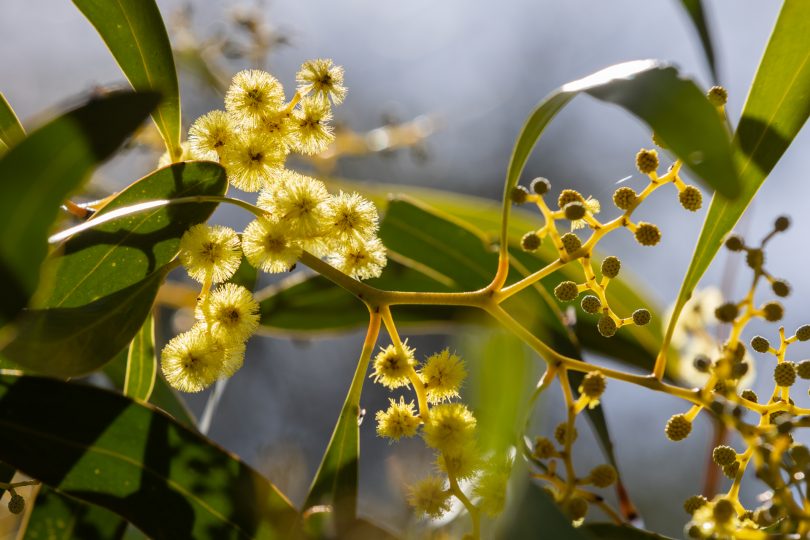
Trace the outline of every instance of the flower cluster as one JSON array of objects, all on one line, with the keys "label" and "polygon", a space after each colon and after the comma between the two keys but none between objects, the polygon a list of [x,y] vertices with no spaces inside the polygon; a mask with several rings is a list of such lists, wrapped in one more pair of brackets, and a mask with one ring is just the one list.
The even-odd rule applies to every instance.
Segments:
[{"label": "flower cluster", "polygon": [[297,75],[298,89],[288,103],[280,82],[267,72],[249,69],[236,74],[225,96],[225,110],[212,111],[197,119],[189,130],[186,158],[217,161],[224,166],[231,185],[244,191],[259,192],[256,206],[248,205],[257,216],[240,234],[224,226],[195,225],[181,238],[179,258],[191,278],[203,284],[195,311],[195,327],[173,338],[162,351],[162,370],[169,384],[182,391],[195,392],[204,389],[220,377],[230,376],[242,366],[246,341],[259,325],[259,306],[249,289],[229,282],[244,258],[254,267],[270,274],[290,271],[305,252],[326,259],[340,271],[357,280],[378,277],[387,261],[385,248],[377,236],[378,214],[375,206],[357,193],[330,194],[323,182],[285,168],[287,156],[292,153],[311,155],[322,151],[333,141],[331,104],[338,104],[346,97],[342,68],[325,59],[305,62]]}]

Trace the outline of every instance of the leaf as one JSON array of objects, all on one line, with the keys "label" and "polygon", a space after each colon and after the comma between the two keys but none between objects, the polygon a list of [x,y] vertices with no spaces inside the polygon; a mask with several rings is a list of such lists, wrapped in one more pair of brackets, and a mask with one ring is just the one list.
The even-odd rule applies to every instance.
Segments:
[{"label": "leaf", "polygon": [[525,483],[521,490],[513,490],[516,501],[511,506],[500,521],[501,531],[496,538],[536,538],[542,533],[542,538],[573,540],[589,540],[590,536],[583,532],[582,528],[574,528],[568,518],[564,516],[552,499],[539,487],[532,483]]},{"label": "leaf", "polygon": [[787,149],[810,115],[810,40],[805,38],[810,32],[810,3],[802,0],[786,0],[781,11],[762,59],[742,112],[742,118],[734,134],[734,143],[741,150],[736,153],[742,188],[742,194],[732,202],[714,196],[708,211],[691,261],[680,290],[667,333],[668,342],[683,307],[719,250],[726,236],[736,224],[773,168]]},{"label": "leaf", "polygon": [[[104,365],[132,340],[149,312],[158,289],[169,270],[177,253],[180,237],[192,225],[206,221],[216,207],[216,203],[198,202],[174,206],[159,206],[149,210],[124,216],[80,232],[65,240],[43,266],[43,280],[52,286],[36,309],[29,310],[22,319],[18,335],[3,351],[4,355],[24,370],[67,377],[88,373]],[[222,195],[227,187],[225,172],[218,164],[207,162],[183,162],[157,171],[134,183],[100,209],[93,219],[102,219],[105,215],[143,202],[199,195]]]},{"label": "leaf", "polygon": [[71,540],[76,538],[113,540],[122,538],[128,523],[115,514],[100,507],[82,502],[78,500],[61,494],[47,487],[42,487],[39,492],[25,530],[24,538],[30,540],[46,539],[51,540]]},{"label": "leaf", "polygon": [[704,55],[709,67],[713,81],[719,81],[713,43],[702,0],[679,0],[684,10],[689,17],[692,24],[700,39]]},{"label": "leaf", "polygon": [[157,365],[157,361],[155,349],[155,327],[154,318],[150,313],[131,343],[128,351],[126,375],[124,385],[124,395],[137,399],[148,401],[155,385]]},{"label": "leaf", "polygon": [[154,90],[160,93],[162,100],[152,116],[173,158],[178,159],[183,154],[180,146],[181,132],[181,117],[178,81],[168,35],[155,0],[72,0],[77,7],[98,31],[127,78],[136,90]]},{"label": "leaf", "polygon": [[19,120],[3,94],[0,91],[0,156],[9,148],[13,146],[25,137],[25,132]]},{"label": "leaf", "polygon": [[[0,462],[0,482],[9,483],[13,478],[16,472],[14,468],[4,463]],[[0,489],[0,498],[5,493],[6,489]]]},{"label": "leaf", "polygon": [[594,523],[585,525],[581,528],[592,537],[599,540],[672,540],[671,538],[651,532],[625,525],[617,525],[609,523]]},{"label": "leaf", "polygon": [[98,164],[108,158],[138,126],[157,102],[157,95],[122,92],[95,99],[36,130],[0,158],[0,229],[4,230],[0,238],[0,278],[5,284],[4,293],[0,299],[0,325],[16,316],[28,303],[39,282],[39,268],[47,252],[46,236],[58,213],[58,209],[68,194],[79,188]]},{"label": "leaf", "polygon": [[295,524],[298,515],[286,498],[271,484],[254,470],[198,434],[186,429],[163,414],[123,396],[94,387],[29,376],[0,376],[0,459],[64,494],[112,511],[155,539],[288,538]]}]

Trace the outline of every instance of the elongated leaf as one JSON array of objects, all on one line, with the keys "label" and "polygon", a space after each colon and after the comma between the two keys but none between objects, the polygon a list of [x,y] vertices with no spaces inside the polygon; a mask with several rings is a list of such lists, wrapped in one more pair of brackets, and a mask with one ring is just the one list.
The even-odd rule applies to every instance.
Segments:
[{"label": "elongated leaf", "polygon": [[233,456],[159,412],[122,396],[98,388],[34,377],[1,376],[0,386],[0,459],[65,494],[102,507],[119,515],[154,539],[289,538],[298,514],[286,498],[259,474]]},{"label": "elongated leaf", "polygon": [[581,528],[585,531],[592,537],[599,540],[672,540],[671,538],[651,532],[624,525],[623,526],[607,523],[595,523],[585,525]]},{"label": "elongated leaf", "polygon": [[3,94],[0,91],[0,156],[10,147],[14,145],[25,137],[25,132],[19,120]]},{"label": "elongated leaf", "polygon": [[680,290],[667,335],[668,342],[683,307],[719,250],[726,236],[734,227],[773,168],[787,149],[810,115],[810,40],[806,39],[810,31],[810,3],[802,0],[786,0],[781,11],[750,90],[734,140],[739,149],[737,158],[743,192],[735,201],[729,201],[716,197],[712,200],[690,264]]},{"label": "elongated leaf", "polygon": [[[29,310],[21,320],[19,333],[2,353],[26,371],[64,376],[74,376],[90,372],[104,365],[131,341],[140,328],[153,303],[157,290],[168,272],[177,253],[180,237],[190,226],[207,220],[217,204],[209,202],[160,207],[119,218],[76,234],[63,242],[44,265],[43,276],[52,289],[34,310]],[[93,219],[145,201],[199,195],[222,195],[228,185],[224,171],[218,164],[207,162],[184,162],[161,169],[134,183],[103,207]]]},{"label": "elongated leaf", "polygon": [[149,400],[155,385],[157,366],[155,347],[155,328],[154,319],[150,313],[131,343],[128,351],[127,370],[124,385],[124,395],[145,401]]},{"label": "elongated leaf", "polygon": [[161,94],[162,101],[152,116],[173,158],[180,158],[181,119],[178,81],[169,39],[158,8],[154,0],[73,0],[73,2],[97,30],[115,58],[127,78],[136,90],[155,90]]},{"label": "elongated leaf", "polygon": [[28,540],[71,540],[79,538],[83,539],[114,540],[122,538],[128,523],[115,514],[102,508],[61,494],[47,487],[41,487],[26,527],[24,538]]},{"label": "elongated leaf", "polygon": [[36,130],[0,158],[0,228],[4,232],[0,237],[0,278],[6,285],[0,300],[0,324],[13,318],[29,301],[39,282],[39,268],[47,252],[46,236],[57,215],[58,209],[67,195],[79,188],[98,164],[110,156],[130,133],[134,131],[156,104],[158,98],[153,94],[134,94],[126,92],[110,94],[102,98],[95,99]]},{"label": "elongated leaf", "polygon": [[539,537],[552,539],[579,540],[587,540],[591,538],[580,528],[574,528],[568,518],[564,516],[558,507],[544,491],[533,483],[527,483],[515,493],[519,499],[508,510],[500,521],[501,529],[496,538],[535,538]]},{"label": "elongated leaf", "polygon": [[719,81],[713,42],[702,0],[680,0],[681,5],[688,16],[693,26],[699,37],[703,51],[705,57],[709,67],[713,81]]}]

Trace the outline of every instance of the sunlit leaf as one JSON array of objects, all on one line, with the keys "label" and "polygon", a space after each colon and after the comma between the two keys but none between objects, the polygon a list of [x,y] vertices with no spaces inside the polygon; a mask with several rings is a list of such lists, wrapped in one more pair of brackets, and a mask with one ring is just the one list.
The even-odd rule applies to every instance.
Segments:
[{"label": "sunlit leaf", "polygon": [[100,506],[124,518],[154,539],[194,538],[199,539],[241,538],[276,539],[289,538],[297,519],[297,513],[286,498],[264,478],[231,454],[151,408],[120,395],[93,387],[34,377],[0,376],[0,459],[66,495]]},{"label": "sunlit leaf", "polygon": [[98,506],[86,503],[59,493],[47,487],[43,486],[39,491],[25,529],[24,539],[35,540],[52,540],[97,539],[114,540],[122,538],[128,523],[117,515]]},{"label": "sunlit leaf", "polygon": [[25,132],[19,120],[3,94],[0,91],[0,156],[10,147],[14,145],[25,137]]},{"label": "sunlit leaf", "polygon": [[97,30],[135,90],[153,90],[159,92],[162,98],[160,104],[152,116],[171,154],[176,158],[180,158],[181,119],[178,81],[169,39],[157,5],[154,0],[73,0],[73,2]]},{"label": "sunlit leaf", "polygon": [[734,135],[734,142],[739,149],[737,159],[742,186],[742,194],[733,202],[714,196],[708,211],[691,261],[679,293],[667,335],[670,336],[681,310],[719,250],[726,236],[736,224],[773,168],[787,149],[810,115],[810,39],[810,3],[802,0],[787,0],[784,4],[762,59],[742,112],[742,117]]},{"label": "sunlit leaf", "polygon": [[149,400],[155,385],[157,366],[155,346],[155,326],[154,319],[151,314],[148,315],[141,328],[135,336],[128,349],[127,370],[124,385],[124,395],[145,401]]}]

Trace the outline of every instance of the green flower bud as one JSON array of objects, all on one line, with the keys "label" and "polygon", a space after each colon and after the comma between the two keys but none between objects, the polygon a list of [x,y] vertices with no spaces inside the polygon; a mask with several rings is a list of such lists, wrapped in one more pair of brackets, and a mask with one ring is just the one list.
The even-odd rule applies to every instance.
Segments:
[{"label": "green flower bud", "polygon": [[587,313],[594,314],[600,311],[602,306],[599,298],[593,295],[587,295],[582,299],[581,304],[582,309]]},{"label": "green flower bud", "polygon": [[784,280],[775,280],[771,285],[773,291],[777,296],[782,297],[787,297],[790,293],[791,288],[788,282]]},{"label": "green flower bud", "polygon": [[[604,259],[601,265],[601,272],[603,276],[612,279],[618,276],[619,272],[621,268],[621,262],[617,257],[613,256],[609,256]],[[808,329],[810,332],[810,325],[808,325]]]},{"label": "green flower bud", "polygon": [[751,346],[755,351],[761,353],[765,353],[769,351],[770,345],[769,341],[765,338],[761,336],[755,336],[751,341]]},{"label": "green flower bud", "polygon": [[725,105],[727,101],[728,97],[728,92],[724,87],[720,86],[712,86],[707,93],[707,98],[711,104],[717,107]]},{"label": "green flower bud", "polygon": [[799,341],[806,341],[810,340],[810,325],[803,325],[796,330],[795,335]]},{"label": "green flower bud", "polygon": [[570,232],[565,234],[561,237],[561,241],[566,252],[570,254],[575,252],[581,248],[582,244],[580,238],[575,234]]},{"label": "green flower bud", "polygon": [[542,245],[542,240],[539,235],[534,232],[527,232],[521,239],[521,247],[524,251],[531,252],[535,251]]},{"label": "green flower bud", "polygon": [[737,316],[739,312],[738,306],[734,303],[729,302],[723,304],[715,309],[715,316],[718,320],[722,322],[729,323],[733,322]]},{"label": "green flower bud", "polygon": [[694,212],[698,210],[702,207],[702,194],[699,189],[693,186],[687,186],[684,190],[679,193],[679,201],[684,209]]},{"label": "green flower bud", "polygon": [[639,171],[643,174],[649,174],[656,171],[658,169],[659,163],[658,155],[656,150],[641,149],[636,156],[636,165]]},{"label": "green flower bud", "polygon": [[554,292],[555,296],[561,301],[566,302],[574,300],[579,294],[577,284],[572,281],[563,281],[555,287]]},{"label": "green flower bud", "polygon": [[579,202],[584,204],[585,200],[584,198],[578,191],[570,189],[563,189],[558,198],[558,206],[561,210],[568,204],[572,202]]},{"label": "green flower bud", "polygon": [[17,493],[11,494],[11,498],[8,503],[8,508],[9,512],[16,515],[22,513],[25,507],[25,499]]},{"label": "green flower bud", "polygon": [[606,386],[606,378],[600,371],[593,371],[586,374],[580,387],[582,393],[590,398],[599,398],[604,393]]},{"label": "green flower bud", "polygon": [[583,218],[586,213],[586,207],[582,202],[574,201],[567,204],[563,208],[564,214],[567,220],[575,221]]},{"label": "green flower bud", "polygon": [[796,377],[796,368],[794,363],[785,361],[776,365],[774,369],[773,375],[776,385],[783,387],[790,387],[795,383]]},{"label": "green flower bud", "polygon": [[784,308],[780,303],[776,302],[769,302],[762,307],[763,314],[765,319],[770,322],[776,322],[782,319],[784,312]]},{"label": "green flower bud", "polygon": [[588,510],[588,502],[583,498],[579,496],[574,496],[566,503],[565,512],[572,521],[577,521],[584,518],[587,514]]},{"label": "green flower bud", "polygon": [[602,464],[592,469],[589,475],[590,482],[595,486],[599,488],[607,487],[615,483],[617,479],[617,474],[615,468],[608,464]]},{"label": "green flower bud", "polygon": [[764,262],[765,258],[764,253],[761,249],[756,248],[752,248],[747,251],[746,260],[746,264],[751,268],[755,270],[760,270]]},{"label": "green flower bud", "polygon": [[798,376],[804,379],[810,379],[810,360],[803,360],[798,364],[796,369]]},{"label": "green flower bud", "polygon": [[720,523],[727,523],[732,517],[736,515],[736,512],[732,503],[726,499],[720,499],[715,504],[713,510],[713,516],[716,521]]},{"label": "green flower bud", "polygon": [[510,193],[510,197],[511,201],[515,204],[522,204],[526,202],[529,194],[528,190],[522,186],[518,185],[513,188]]},{"label": "green flower bud", "polygon": [[600,334],[604,337],[611,337],[615,334],[617,330],[617,326],[615,321],[607,314],[603,314],[599,319],[597,323],[597,328]]},{"label": "green flower bud", "polygon": [[534,446],[533,455],[540,459],[547,459],[556,455],[557,452],[551,440],[545,437],[537,437]]},{"label": "green flower bud", "polygon": [[622,210],[627,210],[636,202],[637,196],[636,192],[631,187],[621,187],[615,191],[613,195],[613,201],[616,207]]},{"label": "green flower bud", "polygon": [[747,389],[742,391],[741,396],[742,398],[752,402],[757,403],[758,401],[758,397],[756,393],[752,390],[751,389]]},{"label": "green flower bud", "polygon": [[654,224],[643,222],[639,222],[635,232],[635,238],[637,242],[643,246],[653,246],[660,242],[661,237],[661,233],[658,227]]},{"label": "green flower bud", "polygon": [[726,248],[730,250],[735,252],[740,251],[745,247],[743,239],[737,235],[732,235],[726,239],[725,244]]},{"label": "green flower bud", "polygon": [[649,323],[651,319],[651,315],[649,311],[645,309],[639,309],[633,312],[632,318],[634,323],[638,326],[643,326]]},{"label": "green flower bud", "polygon": [[730,465],[738,458],[735,450],[729,446],[725,445],[715,447],[712,453],[712,459],[718,466],[723,467]]},{"label": "green flower bud", "polygon": [[705,505],[708,501],[706,497],[701,495],[694,495],[685,500],[683,507],[685,512],[691,515],[698,509]]},{"label": "green flower bud", "polygon": [[538,177],[531,181],[530,188],[534,193],[539,195],[543,195],[549,191],[551,187],[549,180],[542,177]]},{"label": "green flower bud", "polygon": [[785,216],[780,216],[775,220],[774,227],[775,231],[779,232],[783,232],[788,229],[790,225],[790,221],[789,217]]},{"label": "green flower bud", "polygon": [[[554,435],[555,440],[561,445],[564,445],[566,437],[567,431],[567,425],[564,421],[563,423],[561,423],[555,428]],[[574,426],[572,433],[572,442],[577,439],[578,433]]]},{"label": "green flower bud", "polygon": [[665,433],[668,439],[672,441],[680,441],[688,437],[692,428],[692,423],[682,414],[675,414],[668,421],[665,428]]}]

